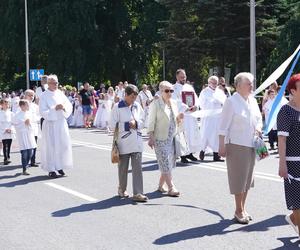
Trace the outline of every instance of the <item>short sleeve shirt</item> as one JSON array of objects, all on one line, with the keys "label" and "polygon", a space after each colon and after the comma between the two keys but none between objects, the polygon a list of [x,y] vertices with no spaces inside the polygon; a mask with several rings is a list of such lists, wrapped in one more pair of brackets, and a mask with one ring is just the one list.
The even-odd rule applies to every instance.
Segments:
[{"label": "short sleeve shirt", "polygon": [[91,91],[83,89],[84,90],[79,91],[81,92],[79,93],[82,99],[82,105],[91,105],[91,102],[90,97],[93,95]]}]

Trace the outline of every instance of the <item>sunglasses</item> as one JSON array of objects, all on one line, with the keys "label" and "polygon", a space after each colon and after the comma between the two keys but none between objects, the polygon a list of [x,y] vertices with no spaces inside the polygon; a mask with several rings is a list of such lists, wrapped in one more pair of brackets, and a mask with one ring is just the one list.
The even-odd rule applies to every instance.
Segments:
[{"label": "sunglasses", "polygon": [[164,92],[167,93],[173,93],[175,91],[172,89],[165,89]]}]

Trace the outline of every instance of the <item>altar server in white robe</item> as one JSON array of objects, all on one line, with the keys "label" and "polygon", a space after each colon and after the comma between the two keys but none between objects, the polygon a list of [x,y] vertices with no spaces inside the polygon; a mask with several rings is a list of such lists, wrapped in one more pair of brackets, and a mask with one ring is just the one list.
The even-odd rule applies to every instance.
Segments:
[{"label": "altar server in white robe", "polygon": [[[186,83],[186,73],[184,69],[178,69],[176,72],[176,82],[173,86],[174,92],[172,98],[176,100],[179,111],[185,113],[184,118],[184,132],[185,136],[189,149],[190,154],[181,157],[181,163],[189,163],[188,159],[192,161],[197,161],[198,159],[192,154],[200,151],[200,132],[197,119],[191,114],[197,110],[198,102],[198,98],[192,85]],[[183,102],[183,97],[185,94],[189,94],[189,97],[192,97],[193,101],[187,104]]]},{"label": "altar server in white robe", "polygon": [[49,172],[49,177],[53,178],[57,178],[56,170],[62,176],[66,174],[62,171],[73,167],[72,149],[68,126],[66,120],[72,112],[72,105],[66,96],[58,88],[58,80],[56,75],[49,75],[47,81],[48,85],[48,89],[41,95],[39,104],[40,114],[44,119],[41,142],[41,166],[45,171]]},{"label": "altar server in white robe", "polygon": [[[39,134],[39,129],[40,119],[39,106],[35,103],[33,101],[35,97],[35,94],[33,90],[29,89],[28,88],[25,92],[25,99],[28,101],[29,105],[29,111],[31,114],[32,119],[31,123],[31,127],[32,127],[36,143],[37,143],[38,138]],[[34,148],[33,151],[30,163],[31,167],[38,167],[38,165],[36,163],[36,148]]]},{"label": "altar server in white robe", "polygon": [[15,126],[17,138],[21,155],[21,160],[23,171],[23,175],[30,175],[27,171],[28,166],[31,158],[32,157],[33,149],[36,148],[36,142],[34,137],[33,120],[32,114],[29,110],[29,105],[28,101],[23,99],[24,100],[20,100],[19,105],[20,109],[13,118],[12,121],[13,125]]},{"label": "altar server in white robe", "polygon": [[213,151],[213,161],[223,161],[218,154],[219,143],[218,128],[221,116],[222,108],[224,104],[227,97],[223,91],[217,87],[219,80],[217,76],[212,76],[208,78],[208,87],[202,90],[199,97],[199,101],[200,107],[203,112],[203,116],[201,119],[200,131],[201,135],[201,150],[199,156],[200,160],[204,160],[205,152],[208,148]]},{"label": "altar server in white robe", "polygon": [[144,111],[145,117],[145,127],[148,127],[148,122],[149,106],[153,100],[153,96],[151,92],[148,90],[148,86],[145,84],[143,84],[142,89],[139,93],[137,99],[137,100],[140,104],[142,107]]}]

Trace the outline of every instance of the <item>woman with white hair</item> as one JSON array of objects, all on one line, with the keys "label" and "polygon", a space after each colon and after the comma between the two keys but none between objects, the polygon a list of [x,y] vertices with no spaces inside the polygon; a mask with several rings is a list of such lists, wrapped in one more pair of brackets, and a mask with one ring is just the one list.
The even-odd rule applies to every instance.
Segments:
[{"label": "woman with white hair", "polygon": [[222,111],[219,132],[219,155],[227,158],[226,159],[227,169],[230,193],[235,195],[235,204],[236,206],[234,216],[238,223],[244,224],[248,224],[252,218],[246,211],[245,206],[248,190],[254,186],[253,174],[255,161],[255,152],[253,144],[254,137],[261,134],[262,124],[262,117],[256,100],[251,94],[253,86],[254,77],[251,73],[243,72],[237,75],[234,79],[236,91],[233,95],[226,100]]},{"label": "woman with white hair", "polygon": [[[171,196],[176,197],[180,195],[179,191],[175,187],[172,178],[172,170],[176,165],[176,161],[174,137],[183,118],[183,113],[178,113],[177,102],[171,99],[173,91],[173,85],[166,81],[162,81],[159,86],[160,92],[160,97],[156,99],[150,104],[148,129],[149,137],[148,145],[152,148],[154,147],[156,155],[159,168],[161,172],[159,183],[158,191],[163,193],[168,192],[168,195]],[[168,191],[164,189],[164,184],[166,183],[168,187]]]}]

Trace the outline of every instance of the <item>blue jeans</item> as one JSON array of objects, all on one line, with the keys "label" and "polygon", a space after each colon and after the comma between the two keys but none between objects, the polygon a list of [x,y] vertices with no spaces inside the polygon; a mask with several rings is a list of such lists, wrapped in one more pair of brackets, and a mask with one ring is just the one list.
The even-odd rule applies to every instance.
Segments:
[{"label": "blue jeans", "polygon": [[33,153],[33,149],[27,149],[25,150],[21,150],[21,159],[23,170],[26,170],[27,167],[31,158]]},{"label": "blue jeans", "polygon": [[83,115],[91,115],[92,113],[92,109],[90,105],[82,105]]}]

